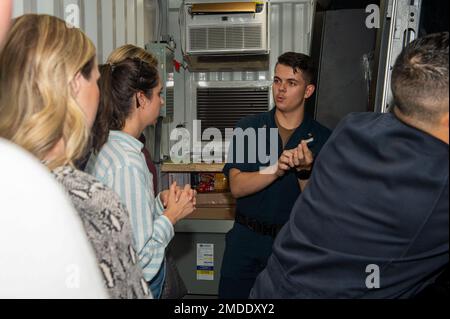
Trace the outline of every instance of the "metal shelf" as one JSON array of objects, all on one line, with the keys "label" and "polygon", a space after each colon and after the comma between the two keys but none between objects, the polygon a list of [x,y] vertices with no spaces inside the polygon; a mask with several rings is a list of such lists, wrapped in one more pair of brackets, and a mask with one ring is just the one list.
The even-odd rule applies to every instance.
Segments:
[{"label": "metal shelf", "polygon": [[166,162],[161,165],[161,172],[183,173],[198,172],[212,172],[221,173],[225,164],[224,163],[218,164],[214,163],[210,164],[204,163],[177,164],[168,162]]}]

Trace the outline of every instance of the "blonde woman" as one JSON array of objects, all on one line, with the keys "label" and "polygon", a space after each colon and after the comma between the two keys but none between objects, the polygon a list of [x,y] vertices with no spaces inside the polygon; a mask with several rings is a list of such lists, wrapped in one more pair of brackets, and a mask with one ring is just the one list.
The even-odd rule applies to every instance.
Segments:
[{"label": "blonde woman", "polygon": [[[66,197],[46,169],[30,154],[9,141],[0,138],[0,194],[2,194],[0,220],[0,262],[2,270],[0,274],[0,298],[101,298],[107,298],[107,294],[90,244],[87,239],[80,220],[73,210]],[[12,5],[11,0],[2,0],[0,4],[0,47],[9,28]],[[77,264],[79,270],[84,274],[75,290],[67,285],[67,270]],[[66,226],[63,228],[50,225],[56,222]],[[32,183],[22,183],[27,179],[32,179]],[[57,237],[59,245],[53,245]],[[36,254],[36,247],[39,247],[39,254]]]},{"label": "blonde woman", "polygon": [[59,182],[64,186],[80,216],[89,239],[93,247],[110,296],[114,298],[145,298],[149,296],[148,288],[143,279],[141,270],[136,264],[136,256],[131,244],[131,233],[128,214],[115,193],[89,175],[77,170],[73,166],[73,162],[82,155],[88,138],[89,130],[95,120],[99,97],[97,82],[99,76],[94,45],[78,28],[67,28],[65,22],[55,17],[44,15],[25,15],[15,19],[0,55],[0,137],[8,139],[27,150],[47,165]]}]

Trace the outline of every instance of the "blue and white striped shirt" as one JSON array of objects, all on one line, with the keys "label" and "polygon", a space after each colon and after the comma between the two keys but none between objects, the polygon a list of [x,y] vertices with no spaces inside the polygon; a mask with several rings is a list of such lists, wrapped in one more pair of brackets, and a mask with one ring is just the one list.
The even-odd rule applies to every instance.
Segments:
[{"label": "blue and white striped shirt", "polygon": [[144,155],[141,151],[143,147],[142,143],[130,135],[119,131],[110,131],[108,140],[97,155],[92,154],[87,164],[86,171],[117,192],[130,214],[134,245],[139,257],[145,280],[149,281],[156,275],[162,264],[166,247],[174,235],[174,228],[168,218],[162,215],[164,209],[159,196],[155,200],[152,177],[147,167]]}]

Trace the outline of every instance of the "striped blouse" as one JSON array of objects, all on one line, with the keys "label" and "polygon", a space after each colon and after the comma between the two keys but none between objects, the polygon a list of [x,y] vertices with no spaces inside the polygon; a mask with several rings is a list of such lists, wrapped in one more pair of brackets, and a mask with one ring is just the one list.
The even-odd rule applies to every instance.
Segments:
[{"label": "striped blouse", "polygon": [[115,190],[129,211],[133,236],[133,241],[143,272],[145,280],[149,282],[157,273],[164,259],[165,249],[174,235],[174,228],[168,218],[162,215],[164,209],[159,196],[155,199],[151,174],[149,173],[144,156],[141,151],[143,147],[142,143],[130,135],[120,131],[110,131],[108,140],[98,154],[92,154],[86,167],[86,171],[108,186]]}]

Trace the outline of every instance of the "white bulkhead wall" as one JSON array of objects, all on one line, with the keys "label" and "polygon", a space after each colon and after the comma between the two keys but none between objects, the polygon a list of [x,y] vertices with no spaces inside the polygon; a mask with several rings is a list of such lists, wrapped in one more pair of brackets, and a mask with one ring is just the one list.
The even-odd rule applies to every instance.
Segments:
[{"label": "white bulkhead wall", "polygon": [[[157,0],[14,0],[13,16],[16,17],[25,13],[36,13],[53,15],[65,19],[67,15],[65,11],[67,6],[75,4],[80,10],[80,27],[93,41],[97,49],[99,63],[104,63],[111,52],[116,48],[124,44],[132,44],[143,47],[148,43],[156,39],[158,18],[167,19],[167,31],[174,39],[177,46],[175,57],[178,61],[182,61],[180,28],[178,16],[179,10],[182,0],[166,0],[168,5],[168,17],[161,13]],[[266,82],[271,80],[273,76],[273,68],[279,54],[288,51],[294,51],[308,53],[310,48],[312,20],[315,4],[315,0],[270,0],[271,11],[269,21],[271,29],[270,36],[270,69],[266,71],[252,72],[191,72],[181,69],[179,73],[175,72],[174,117],[171,121],[163,123],[163,134],[161,143],[162,155],[168,155],[169,148],[168,133],[178,124],[185,124],[192,133],[192,122],[196,117],[195,93],[198,82],[205,82],[224,83],[231,81],[261,81]]]},{"label": "white bulkhead wall", "polygon": [[[265,83],[272,80],[275,66],[278,56],[287,51],[294,51],[309,54],[311,42],[313,19],[316,0],[270,0],[270,14],[269,18],[270,30],[270,68],[266,71],[245,71],[223,72],[191,72],[181,69],[179,73],[174,74],[175,83],[174,100],[174,119],[169,125],[168,132],[180,124],[185,124],[189,131],[192,132],[192,121],[197,118],[196,103],[196,90],[199,82],[207,82],[219,85],[229,82],[243,83],[249,81]],[[179,9],[184,0],[169,0],[168,33],[174,37],[177,47],[174,57],[179,61],[183,60],[181,52],[181,39],[180,30],[184,32],[183,25],[180,29]],[[167,141],[163,140],[162,145],[163,155],[167,155],[169,149]],[[209,2],[220,2],[220,0],[212,0]]]},{"label": "white bulkhead wall", "polygon": [[104,63],[111,52],[116,48],[124,44],[133,44],[142,47],[154,39],[154,29],[153,24],[156,14],[156,7],[153,0],[13,0],[13,16],[16,17],[26,13],[33,13],[53,15],[63,19],[72,13],[70,5],[75,5],[79,9],[80,27],[89,37],[94,43],[97,49],[99,63]]}]

